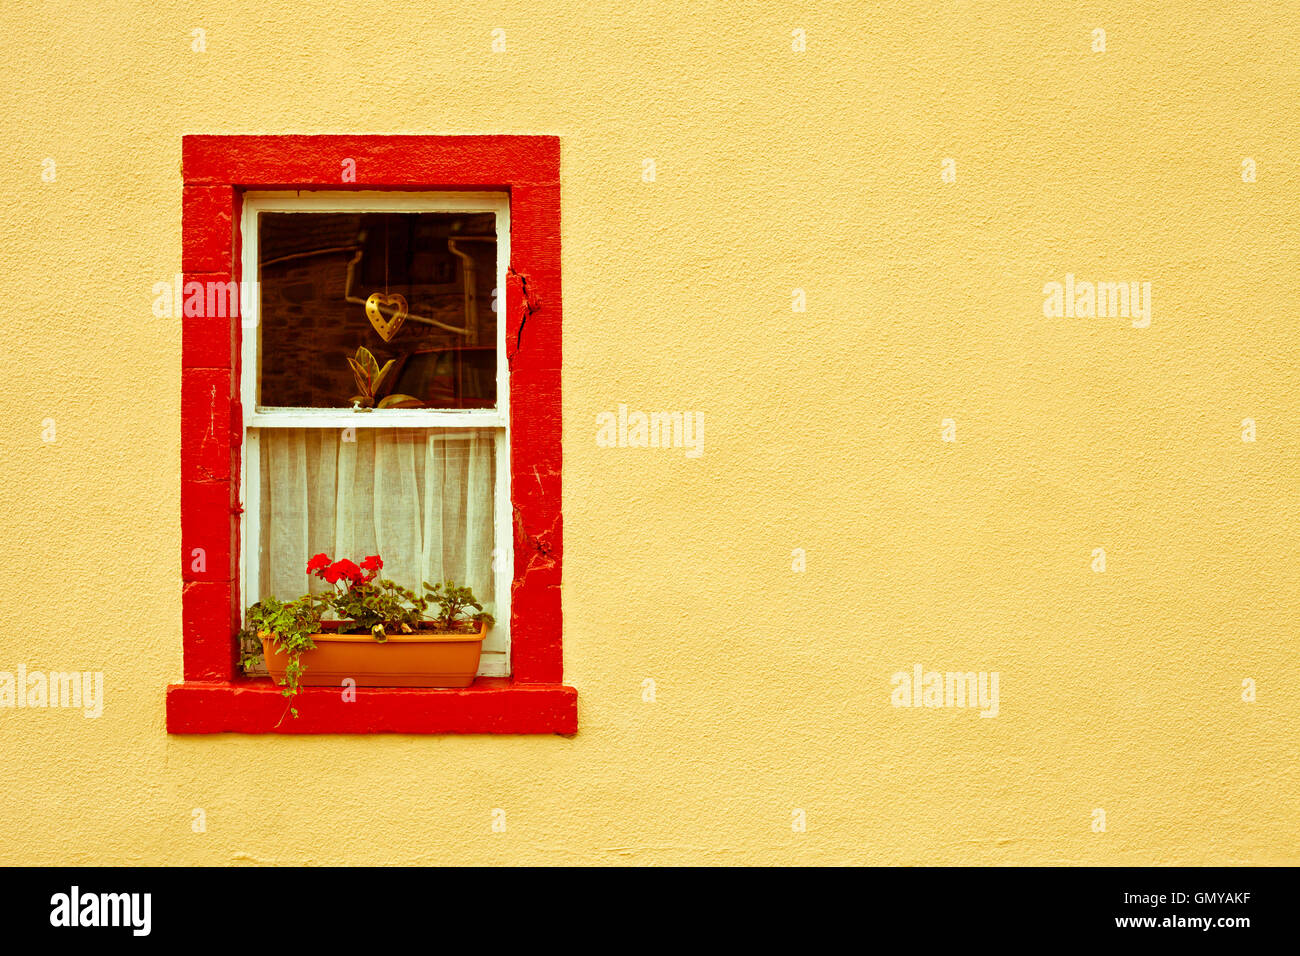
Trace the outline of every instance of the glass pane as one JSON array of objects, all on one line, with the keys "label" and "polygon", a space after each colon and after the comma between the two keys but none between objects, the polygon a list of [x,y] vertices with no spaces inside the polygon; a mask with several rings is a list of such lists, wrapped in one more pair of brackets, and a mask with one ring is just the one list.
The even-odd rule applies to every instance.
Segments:
[{"label": "glass pane", "polygon": [[[259,218],[259,267],[261,302],[259,406],[347,408],[359,404],[365,407],[492,408],[496,403],[496,256],[495,217],[491,214],[414,213],[262,213]],[[371,368],[363,356],[359,373],[350,364],[362,347],[375,358]],[[381,378],[373,374],[391,360],[392,364]]]},{"label": "glass pane", "polygon": [[259,596],[287,600],[330,587],[304,571],[309,558],[322,551],[335,560],[346,558],[358,563],[368,555],[379,554],[384,563],[382,576],[417,591],[422,583],[449,579],[470,587],[487,612],[496,613],[493,572],[495,452],[494,432],[489,429],[272,429],[259,431],[261,483]]}]

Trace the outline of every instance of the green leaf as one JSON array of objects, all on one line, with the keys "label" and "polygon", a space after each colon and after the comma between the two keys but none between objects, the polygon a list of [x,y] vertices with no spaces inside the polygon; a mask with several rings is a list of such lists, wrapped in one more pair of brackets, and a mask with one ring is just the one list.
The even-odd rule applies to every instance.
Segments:
[{"label": "green leaf", "polygon": [[369,397],[373,395],[373,390],[370,379],[364,367],[350,356],[347,360],[352,368],[354,373],[354,378],[360,392],[365,396]]},{"label": "green leaf", "polygon": [[359,346],[356,355],[356,359],[365,369],[368,375],[368,379],[372,385],[378,385],[379,371],[377,361],[371,352],[363,346]]}]

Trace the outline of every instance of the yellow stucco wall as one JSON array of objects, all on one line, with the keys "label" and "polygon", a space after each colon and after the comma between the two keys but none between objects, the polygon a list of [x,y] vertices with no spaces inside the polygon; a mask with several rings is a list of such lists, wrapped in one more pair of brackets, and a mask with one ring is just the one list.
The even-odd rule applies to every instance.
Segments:
[{"label": "yellow stucco wall", "polygon": [[[98,720],[65,710],[0,709],[0,863],[1300,863],[1296,731],[1300,386],[1296,349],[1298,3],[649,3],[352,3],[339,1],[8,3],[0,9],[0,218],[3,222],[0,569],[0,668],[102,669],[108,698]],[[180,678],[179,321],[153,318],[151,287],[180,268],[180,138],[187,132],[555,133],[563,145],[566,680],[580,692],[577,737],[168,737],[162,688]],[[595,417],[619,405],[703,413],[704,454],[597,447]],[[924,668],[1000,672],[1000,712],[891,707],[891,674]],[[1065,277],[1151,282],[1152,319],[1044,317],[1042,286]]]}]

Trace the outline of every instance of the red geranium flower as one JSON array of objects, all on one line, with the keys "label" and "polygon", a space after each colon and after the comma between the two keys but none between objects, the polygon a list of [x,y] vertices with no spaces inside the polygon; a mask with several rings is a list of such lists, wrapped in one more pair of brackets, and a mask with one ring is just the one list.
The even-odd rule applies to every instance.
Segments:
[{"label": "red geranium flower", "polygon": [[365,557],[361,564],[362,569],[367,572],[365,576],[365,581],[373,581],[378,575],[380,570],[383,566],[382,559],[377,555],[373,555]]},{"label": "red geranium flower", "polygon": [[353,561],[342,559],[330,565],[323,575],[326,581],[332,584],[346,578],[354,586],[364,583],[364,576],[359,567]]},{"label": "red geranium flower", "polygon": [[318,571],[326,567],[330,564],[330,558],[323,552],[317,554],[310,559],[306,566],[306,572],[310,574]]}]

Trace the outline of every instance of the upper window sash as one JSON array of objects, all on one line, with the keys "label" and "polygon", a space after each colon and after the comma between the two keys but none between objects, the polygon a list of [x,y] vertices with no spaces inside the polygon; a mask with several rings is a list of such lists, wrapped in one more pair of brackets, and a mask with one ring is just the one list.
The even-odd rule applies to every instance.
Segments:
[{"label": "upper window sash", "polygon": [[495,283],[499,302],[504,303],[510,248],[509,194],[501,192],[423,191],[419,192],[302,190],[294,191],[248,191],[243,196],[241,222],[244,300],[240,393],[244,427],[505,427],[509,420],[509,392],[506,350],[506,323],[499,313],[496,325],[496,409],[372,409],[364,413],[345,408],[306,409],[258,405],[261,305],[258,216],[263,212],[318,213],[407,212],[487,213],[495,216],[497,258]]}]

